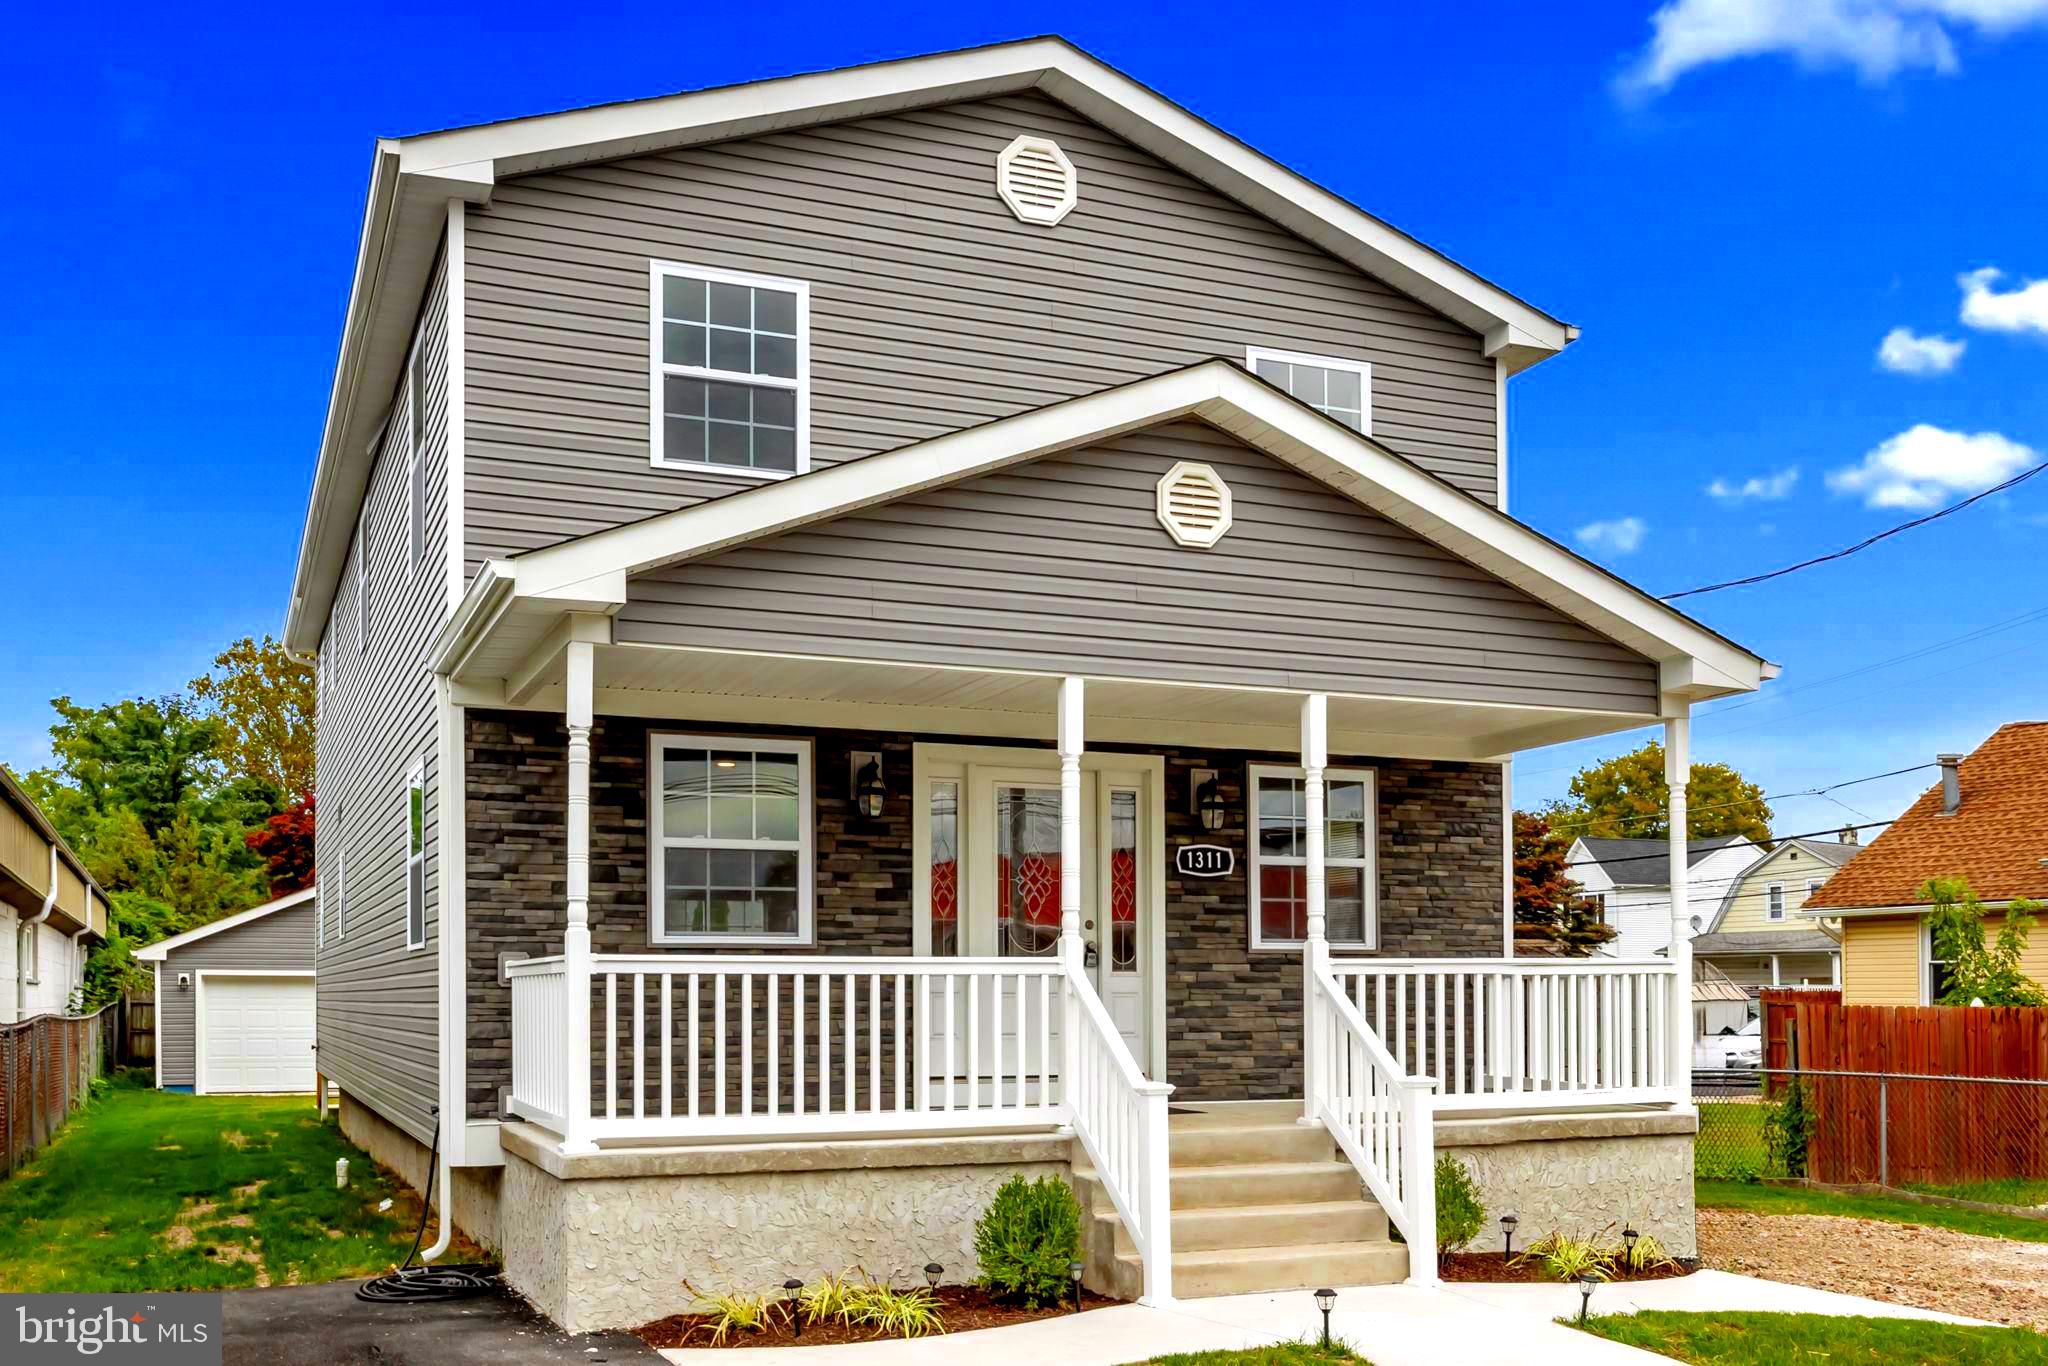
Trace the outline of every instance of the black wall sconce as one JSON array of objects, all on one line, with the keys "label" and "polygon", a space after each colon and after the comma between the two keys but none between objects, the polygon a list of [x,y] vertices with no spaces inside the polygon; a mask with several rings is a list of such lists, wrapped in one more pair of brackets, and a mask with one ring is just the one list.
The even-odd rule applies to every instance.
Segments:
[{"label": "black wall sconce", "polygon": [[878,752],[856,751],[849,756],[850,794],[855,810],[864,818],[871,820],[880,818],[884,810],[886,797],[882,766],[882,755]]},{"label": "black wall sconce", "polygon": [[1206,831],[1214,832],[1222,829],[1226,818],[1226,807],[1221,793],[1219,773],[1212,769],[1195,769],[1191,771],[1190,786],[1191,813],[1197,816]]}]

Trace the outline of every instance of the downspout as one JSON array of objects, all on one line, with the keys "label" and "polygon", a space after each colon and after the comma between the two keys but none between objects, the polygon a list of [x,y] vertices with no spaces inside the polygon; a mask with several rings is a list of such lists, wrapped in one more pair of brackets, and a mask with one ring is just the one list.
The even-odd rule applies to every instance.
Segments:
[{"label": "downspout", "polygon": [[[48,919],[54,908],[58,893],[59,856],[54,843],[49,846],[49,865],[48,890],[40,911],[35,917],[20,924],[17,941],[17,1019],[25,1018],[27,1009],[28,955],[37,928]],[[40,977],[40,963],[38,954],[38,980]]]}]

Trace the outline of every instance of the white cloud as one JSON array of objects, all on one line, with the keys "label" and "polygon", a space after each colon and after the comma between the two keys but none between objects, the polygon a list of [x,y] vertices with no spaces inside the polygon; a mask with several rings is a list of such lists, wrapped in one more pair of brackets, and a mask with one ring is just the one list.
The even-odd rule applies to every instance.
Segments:
[{"label": "white cloud", "polygon": [[1894,373],[1920,376],[1944,374],[1954,370],[1968,343],[1938,335],[1919,336],[1903,325],[1885,334],[1877,353],[1880,366]]},{"label": "white cloud", "polygon": [[1960,275],[1959,283],[1964,292],[1960,316],[1966,325],[1983,330],[2013,333],[2032,332],[2048,336],[2048,279],[2029,281],[2017,289],[1999,293],[1993,286],[2003,276],[2000,270],[1987,267]]},{"label": "white cloud", "polygon": [[1826,480],[1831,491],[1862,496],[1866,506],[1877,508],[1929,509],[1958,494],[1973,494],[2001,482],[2038,460],[2034,451],[1995,432],[1960,433],[1920,423],[1887,440],[1868,453],[1859,464],[1829,472]]},{"label": "white cloud", "polygon": [[1688,71],[1720,62],[1770,54],[1786,54],[1807,68],[1850,67],[1867,81],[1881,82],[1904,70],[1921,69],[1947,74],[1957,70],[1956,34],[1967,27],[1992,36],[2048,21],[2048,0],[1669,0],[1652,14],[1653,38],[1620,79],[1624,93],[1651,94],[1667,89]]},{"label": "white cloud", "polygon": [[1739,502],[1751,500],[1776,501],[1788,497],[1796,485],[1799,475],[1798,467],[1790,467],[1766,476],[1754,476],[1737,483],[1717,477],[1704,489],[1711,497],[1727,502]]},{"label": "white cloud", "polygon": [[1580,544],[1590,550],[1608,552],[1615,555],[1625,555],[1638,549],[1644,541],[1647,531],[1647,524],[1635,516],[1617,519],[1597,521],[1578,528],[1574,534]]}]

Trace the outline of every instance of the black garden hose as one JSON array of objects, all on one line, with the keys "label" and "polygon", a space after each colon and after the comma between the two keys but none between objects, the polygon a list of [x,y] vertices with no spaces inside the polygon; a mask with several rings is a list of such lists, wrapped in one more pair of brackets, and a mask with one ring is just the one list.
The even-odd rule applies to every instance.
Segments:
[{"label": "black garden hose", "polygon": [[[430,1153],[427,1182],[421,1217],[412,1247],[400,1269],[359,1285],[356,1298],[374,1304],[411,1304],[453,1300],[485,1293],[494,1288],[495,1268],[482,1264],[413,1267],[431,1211],[438,1161],[440,1127],[437,1123]],[[453,1217],[450,1210],[443,1217]],[[434,1112],[438,1120],[438,1106]]]}]

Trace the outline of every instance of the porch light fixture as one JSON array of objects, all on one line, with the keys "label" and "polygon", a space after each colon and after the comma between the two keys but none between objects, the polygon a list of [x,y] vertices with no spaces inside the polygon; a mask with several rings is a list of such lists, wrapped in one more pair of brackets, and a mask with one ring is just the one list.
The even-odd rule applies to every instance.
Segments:
[{"label": "porch light fixture", "polygon": [[1075,1312],[1079,1312],[1081,1305],[1081,1283],[1085,1265],[1080,1260],[1073,1260],[1067,1265],[1073,1288],[1073,1300]]},{"label": "porch light fixture", "polygon": [[941,1264],[934,1262],[925,1264],[923,1271],[929,1288],[935,1291],[938,1287],[943,1273],[943,1268]]},{"label": "porch light fixture", "polygon": [[1227,810],[1221,791],[1218,771],[1210,769],[1194,769],[1191,774],[1191,813],[1199,817],[1202,827],[1209,832],[1219,831],[1225,822]]},{"label": "porch light fixture", "polygon": [[1504,1244],[1503,1257],[1505,1261],[1512,1258],[1512,1243],[1515,1231],[1519,1221],[1515,1213],[1509,1212],[1502,1215],[1499,1221],[1503,1236]]},{"label": "porch light fixture", "polygon": [[883,813],[886,795],[882,772],[882,755],[878,752],[855,752],[850,755],[850,792],[856,809],[861,816],[869,820],[878,819]]},{"label": "porch light fixture", "polygon": [[1315,1302],[1322,1315],[1322,1324],[1321,1347],[1327,1351],[1331,1345],[1330,1332],[1330,1318],[1336,1299],[1336,1292],[1329,1288],[1321,1288],[1313,1292]]},{"label": "porch light fixture", "polygon": [[1586,1320],[1590,1303],[1590,1298],[1597,1283],[1592,1274],[1586,1273],[1579,1277],[1578,1284],[1582,1298],[1581,1307],[1577,1321],[1579,1326],[1583,1326]]},{"label": "porch light fixture", "polygon": [[801,1291],[804,1283],[799,1279],[791,1277],[782,1284],[787,1296],[787,1310],[793,1335],[800,1338],[802,1329],[802,1320],[799,1312]]}]

